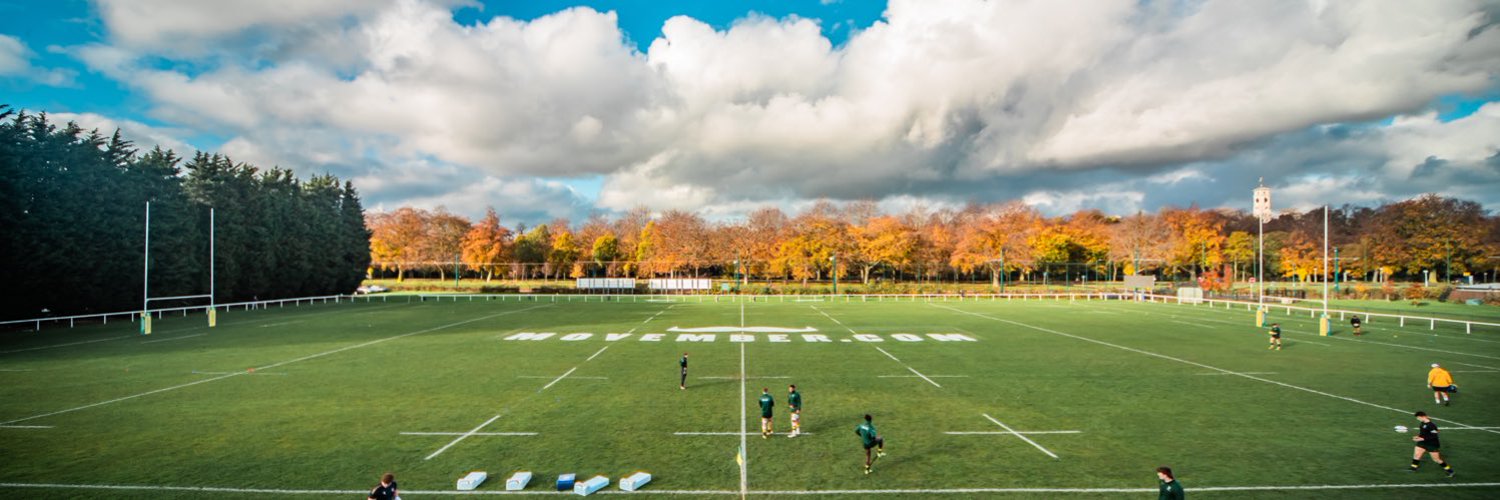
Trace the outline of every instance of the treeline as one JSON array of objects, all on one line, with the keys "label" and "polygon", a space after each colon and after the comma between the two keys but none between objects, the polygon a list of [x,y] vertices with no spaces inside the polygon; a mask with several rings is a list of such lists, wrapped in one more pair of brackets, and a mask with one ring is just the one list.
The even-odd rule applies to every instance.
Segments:
[{"label": "treeline", "polygon": [[[279,168],[265,170],[218,155],[198,153],[188,160],[158,147],[142,153],[116,131],[111,137],[69,123],[58,126],[44,114],[21,113],[0,105],[0,262],[4,263],[7,299],[0,302],[0,316],[15,318],[132,310],[142,307],[145,205],[151,202],[150,296],[158,297],[209,294],[209,207],[215,209],[215,295],[219,302],[352,292],[362,280],[371,254],[363,211],[353,186],[327,175],[298,180],[291,171]],[[187,304],[160,301],[152,307]]]},{"label": "treeline", "polygon": [[[670,211],[656,215],[640,208],[613,219],[597,216],[576,225],[562,219],[531,227],[506,228],[492,208],[479,222],[447,212],[408,208],[368,215],[374,274],[401,279],[413,272],[446,279],[455,271],[482,278],[556,278],[628,276],[729,276],[742,272],[756,279],[822,281],[837,273],[842,279],[943,280],[1048,280],[1115,279],[1135,273],[1197,282],[1212,290],[1255,277],[1258,220],[1243,211],[1168,207],[1156,212],[1116,216],[1089,209],[1061,217],[1046,217],[1022,203],[973,204],[958,210],[915,209],[899,214],[881,213],[871,201],[841,205],[821,201],[798,215],[768,207],[751,213],[743,220],[715,223],[688,212]],[[1330,210],[1330,243],[1338,250],[1328,275],[1336,270],[1346,279],[1370,281],[1462,279],[1473,272],[1481,280],[1493,279],[1500,253],[1500,220],[1474,202],[1431,195],[1375,207],[1345,206]],[[1323,211],[1318,209],[1305,212],[1285,211],[1264,225],[1266,280],[1322,280]]]}]

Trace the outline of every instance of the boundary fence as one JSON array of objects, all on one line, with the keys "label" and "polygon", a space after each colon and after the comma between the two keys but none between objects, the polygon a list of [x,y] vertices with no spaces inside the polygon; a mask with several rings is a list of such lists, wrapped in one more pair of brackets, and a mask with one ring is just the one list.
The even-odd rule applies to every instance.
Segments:
[{"label": "boundary fence", "polygon": [[[1154,302],[1232,309],[1243,306],[1249,312],[1260,304],[1272,312],[1284,310],[1286,315],[1303,312],[1314,318],[1324,309],[1314,307],[1207,298],[1188,298],[1145,292],[1071,292],[1064,293],[864,294],[808,295],[638,294],[484,294],[334,295],[214,304],[214,308],[221,311],[262,309],[313,304],[366,302],[417,301],[453,301],[610,302],[725,303],[752,302],[776,303],[819,302],[867,303],[873,302],[1053,301],[1125,300],[1143,302]],[[1472,334],[1475,326],[1490,327],[1500,330],[1500,323],[1338,309],[1327,309],[1330,316],[1336,314],[1339,320],[1359,315],[1365,323],[1372,323],[1377,318],[1384,318],[1404,328],[1410,322],[1416,324],[1427,322],[1430,330],[1435,330],[1437,323],[1462,325],[1466,334]],[[134,323],[142,311],[119,312],[0,321],[0,326],[30,324],[39,332],[43,325],[66,322],[71,329],[79,322],[98,322],[106,325],[110,318],[123,318]],[[147,310],[159,319],[170,313],[179,313],[184,316],[191,312],[207,311],[208,306],[185,306]]]}]

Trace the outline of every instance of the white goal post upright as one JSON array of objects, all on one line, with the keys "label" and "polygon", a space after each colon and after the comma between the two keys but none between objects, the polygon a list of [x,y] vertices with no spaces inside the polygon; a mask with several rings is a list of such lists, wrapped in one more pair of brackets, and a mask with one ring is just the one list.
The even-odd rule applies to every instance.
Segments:
[{"label": "white goal post upright", "polygon": [[208,320],[208,325],[211,329],[216,326],[216,313],[214,287],[215,283],[214,264],[215,255],[214,240],[215,219],[214,209],[210,208],[210,223],[209,260],[210,282],[209,293],[205,294],[161,297],[153,297],[149,296],[150,230],[150,201],[145,204],[143,268],[143,304],[141,312],[140,334],[147,335],[152,333],[150,306],[151,301],[159,301],[206,298],[210,301],[206,309]]}]

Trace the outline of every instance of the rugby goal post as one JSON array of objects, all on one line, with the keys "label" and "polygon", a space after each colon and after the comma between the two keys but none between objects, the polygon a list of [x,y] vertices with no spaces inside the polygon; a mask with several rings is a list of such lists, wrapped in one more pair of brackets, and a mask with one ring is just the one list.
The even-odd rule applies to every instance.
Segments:
[{"label": "rugby goal post", "polygon": [[152,302],[179,300],[208,299],[208,305],[205,309],[209,328],[216,327],[216,314],[214,290],[215,281],[214,270],[214,236],[215,216],[213,207],[209,209],[209,293],[205,294],[151,297],[149,288],[150,268],[150,201],[145,202],[143,277],[143,304],[141,312],[140,334],[149,336],[152,332],[152,322],[150,306]]}]

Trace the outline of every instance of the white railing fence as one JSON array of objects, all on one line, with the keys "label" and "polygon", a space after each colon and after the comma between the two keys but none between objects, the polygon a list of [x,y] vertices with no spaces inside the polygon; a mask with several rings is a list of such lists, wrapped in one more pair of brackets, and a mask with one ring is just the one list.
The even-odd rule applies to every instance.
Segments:
[{"label": "white railing fence", "polygon": [[[239,302],[213,305],[219,311],[265,309],[279,307],[334,303],[407,301],[440,301],[598,302],[729,303],[748,302],[778,303],[817,302],[867,303],[900,302],[1026,301],[1065,301],[1120,300],[1168,303],[1230,309],[1242,307],[1251,312],[1259,304],[1247,301],[1200,298],[1185,298],[1141,292],[1077,292],[1070,293],[878,294],[799,295],[641,294],[482,294],[334,295]],[[1340,321],[1358,315],[1368,324],[1381,317],[1402,327],[1424,323],[1432,330],[1439,324],[1460,326],[1471,335],[1475,326],[1488,327],[1500,331],[1500,323],[1338,309],[1328,309],[1330,316],[1336,315]],[[44,325],[66,323],[70,328],[81,322],[98,322],[106,324],[112,317],[134,322],[142,311],[119,312],[3,321],[0,325],[32,324],[38,332]],[[1266,303],[1270,312],[1284,311],[1286,315],[1305,313],[1314,318],[1323,308]],[[206,312],[208,306],[198,305],[147,310],[159,319],[170,313],[180,313],[183,317],[191,313]]]}]

